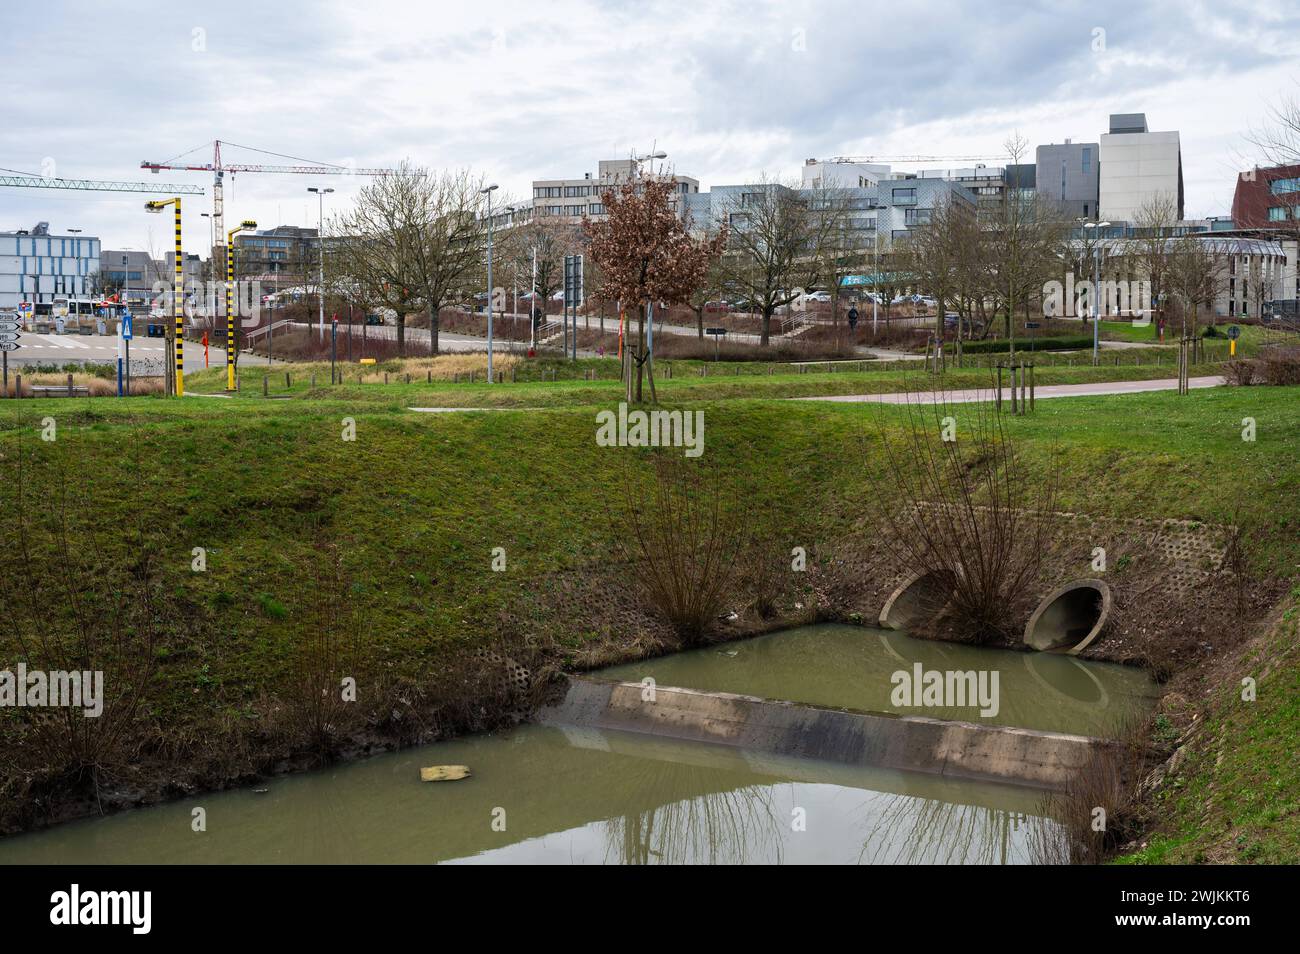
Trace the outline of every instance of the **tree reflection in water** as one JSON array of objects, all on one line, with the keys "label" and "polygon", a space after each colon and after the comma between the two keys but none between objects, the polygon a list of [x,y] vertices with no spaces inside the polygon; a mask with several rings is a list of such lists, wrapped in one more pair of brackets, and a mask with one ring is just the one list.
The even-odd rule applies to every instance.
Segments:
[{"label": "tree reflection in water", "polygon": [[687,764],[659,763],[642,778],[647,788],[658,788],[671,798],[660,807],[605,820],[606,861],[627,864],[740,864],[749,862],[780,863],[784,854],[780,826],[787,823],[772,807],[773,786],[755,783],[752,774],[744,774],[745,783],[733,789],[680,798],[682,792],[717,788],[717,771]]},{"label": "tree reflection in water", "polygon": [[1025,863],[1030,860],[1029,841],[1033,826],[1049,827],[1055,823],[1022,812],[897,794],[873,793],[862,807],[873,820],[859,857],[861,862],[872,864],[1010,864]]}]

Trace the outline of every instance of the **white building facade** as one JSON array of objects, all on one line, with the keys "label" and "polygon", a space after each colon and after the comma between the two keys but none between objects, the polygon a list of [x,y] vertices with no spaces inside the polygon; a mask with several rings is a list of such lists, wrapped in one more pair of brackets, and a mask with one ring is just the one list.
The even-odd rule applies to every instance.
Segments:
[{"label": "white building facade", "polygon": [[1158,197],[1167,197],[1173,205],[1176,220],[1182,220],[1184,212],[1184,195],[1179,132],[1152,132],[1148,130],[1145,114],[1111,114],[1109,132],[1100,136],[1099,151],[1099,187],[1100,219],[1112,222],[1136,223],[1144,205]]},{"label": "white building facade", "polygon": [[48,222],[41,222],[31,229],[0,233],[0,308],[13,309],[21,302],[50,303],[57,296],[90,296],[95,278],[100,266],[100,239],[88,236],[50,234]]}]

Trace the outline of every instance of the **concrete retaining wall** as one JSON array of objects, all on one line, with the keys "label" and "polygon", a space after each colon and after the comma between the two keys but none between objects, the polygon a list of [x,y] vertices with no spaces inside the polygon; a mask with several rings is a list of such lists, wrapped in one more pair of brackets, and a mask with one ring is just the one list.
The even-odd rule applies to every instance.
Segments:
[{"label": "concrete retaining wall", "polygon": [[824,708],[726,693],[712,693],[672,687],[655,686],[653,701],[643,701],[643,685],[572,677],[563,701],[538,713],[542,723],[614,729],[731,746],[753,752],[979,780],[991,780],[1053,789],[1062,787],[1071,775],[1087,764],[1092,748],[1107,742],[1082,736],[920,717]]}]

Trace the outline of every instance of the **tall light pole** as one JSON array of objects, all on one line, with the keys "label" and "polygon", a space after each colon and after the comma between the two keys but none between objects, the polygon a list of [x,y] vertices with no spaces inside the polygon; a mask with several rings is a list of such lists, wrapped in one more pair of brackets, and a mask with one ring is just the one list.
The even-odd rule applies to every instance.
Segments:
[{"label": "tall light pole", "polygon": [[234,236],[241,231],[256,229],[257,223],[252,220],[244,220],[239,226],[227,232],[227,242],[225,247],[226,269],[225,295],[226,315],[226,341],[227,391],[232,392],[236,391],[235,356],[237,352],[237,338],[235,332],[235,311],[233,305],[233,292],[235,276],[233,246]]},{"label": "tall light pole", "polygon": [[1107,220],[1098,222],[1083,223],[1083,229],[1094,229],[1093,253],[1094,275],[1092,291],[1090,298],[1094,332],[1093,351],[1093,363],[1097,366],[1099,359],[1099,343],[1100,301],[1101,291],[1099,274],[1100,266],[1100,229],[1111,225]]},{"label": "tall light pole", "polygon": [[319,263],[319,285],[318,289],[319,309],[319,333],[323,338],[324,320],[324,277],[323,262],[324,258],[323,231],[323,195],[335,191],[331,188],[320,189],[315,187],[308,187],[307,191],[318,194],[319,207],[318,243]]},{"label": "tall light pole", "polygon": [[492,305],[493,236],[491,206],[491,193],[498,188],[498,184],[492,183],[478,191],[487,196],[487,345],[487,376],[489,384],[494,383],[493,370],[493,338]]},{"label": "tall light pole", "polygon": [[177,397],[183,396],[183,361],[184,297],[182,229],[182,199],[178,196],[168,200],[153,200],[146,203],[145,210],[151,213],[160,213],[168,205],[174,205],[174,257],[175,261],[173,302],[175,322],[175,380],[174,392]]}]

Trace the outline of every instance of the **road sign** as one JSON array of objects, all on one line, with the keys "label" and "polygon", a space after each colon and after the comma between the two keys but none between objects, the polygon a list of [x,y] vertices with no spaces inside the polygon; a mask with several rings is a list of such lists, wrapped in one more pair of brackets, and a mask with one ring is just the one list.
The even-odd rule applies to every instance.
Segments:
[{"label": "road sign", "polygon": [[17,341],[21,336],[16,330],[0,330],[0,341]]},{"label": "road sign", "polygon": [[1037,329],[1041,327],[1041,323],[1033,321],[1026,321],[1025,324],[1025,328],[1030,330]]},{"label": "road sign", "polygon": [[11,341],[0,341],[0,351],[5,351],[5,352],[18,350],[21,346],[15,342]]},{"label": "road sign", "polygon": [[120,335],[123,340],[133,340],[133,323],[131,314],[127,312],[122,315],[120,322]]},{"label": "road sign", "polygon": [[704,330],[707,335],[719,336],[727,334],[727,329],[722,327],[711,327]]},{"label": "road sign", "polygon": [[1227,337],[1232,340],[1238,339],[1240,335],[1240,328],[1236,325],[1231,325],[1227,330]]},{"label": "road sign", "polygon": [[19,321],[14,319],[0,319],[0,332],[15,332],[21,330],[21,325]]}]

